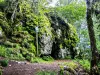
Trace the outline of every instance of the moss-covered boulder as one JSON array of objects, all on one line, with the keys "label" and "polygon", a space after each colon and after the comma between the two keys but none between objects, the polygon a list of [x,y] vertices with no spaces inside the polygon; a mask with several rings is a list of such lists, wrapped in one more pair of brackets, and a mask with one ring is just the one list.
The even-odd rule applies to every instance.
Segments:
[{"label": "moss-covered boulder", "polygon": [[[39,30],[38,34],[38,38],[39,42],[38,43],[39,47],[38,49],[39,55],[50,55],[55,58],[65,58],[68,52],[72,55],[72,58],[75,57],[76,50],[74,49],[76,45],[77,41],[77,36],[76,32],[75,27],[69,24],[63,19],[54,13],[48,13],[47,11],[47,14],[41,9],[38,10],[38,12],[37,14],[34,7],[34,3],[29,0],[17,0],[9,1],[1,0],[3,1],[2,5],[4,5],[6,9],[2,10],[4,8],[0,7],[1,12],[0,10],[0,36],[3,37],[3,41],[2,42],[0,38],[1,47],[3,47],[3,51],[5,51],[5,57],[16,59],[26,59],[30,61],[35,57],[37,52],[36,40],[36,34],[35,27],[38,26]],[[5,5],[6,3],[6,7]]]},{"label": "moss-covered boulder", "polygon": [[50,21],[52,29],[52,50],[51,48],[52,52],[51,50],[51,56],[55,58],[65,58],[68,54],[68,53],[73,57],[71,58],[75,57],[75,56],[77,52],[75,49],[76,45],[78,41],[77,33],[75,27],[73,25],[69,24],[63,19],[56,14],[54,13],[51,13],[47,14],[47,15]]}]

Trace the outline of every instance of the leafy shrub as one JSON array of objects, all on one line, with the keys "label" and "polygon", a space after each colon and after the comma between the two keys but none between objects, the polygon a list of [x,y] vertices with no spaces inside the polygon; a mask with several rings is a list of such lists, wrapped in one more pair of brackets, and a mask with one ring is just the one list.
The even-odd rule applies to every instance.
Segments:
[{"label": "leafy shrub", "polygon": [[71,59],[71,55],[70,57],[69,55],[64,58],[66,59]]},{"label": "leafy shrub", "polygon": [[7,41],[4,43],[6,47],[12,47],[13,45],[14,44],[8,41]]},{"label": "leafy shrub", "polygon": [[89,72],[90,68],[90,62],[87,60],[75,60],[78,61],[83,68],[87,71]]},{"label": "leafy shrub", "polygon": [[6,48],[2,46],[0,46],[0,56],[1,56],[5,57],[6,55]]},{"label": "leafy shrub", "polygon": [[50,56],[43,56],[42,59],[46,61],[53,61],[54,59]]},{"label": "leafy shrub", "polygon": [[64,69],[62,67],[59,72],[60,75],[64,75]]},{"label": "leafy shrub", "polygon": [[22,55],[21,53],[16,53],[18,54],[12,54],[8,57],[9,59],[18,60],[25,60],[25,59]]},{"label": "leafy shrub", "polygon": [[[72,61],[73,62],[68,63],[70,62],[63,63],[65,64],[60,65],[60,68],[59,75],[70,75],[72,72],[72,75],[75,75],[76,73],[75,69],[79,66],[74,62]],[[65,68],[66,68],[66,69],[65,70]]]},{"label": "leafy shrub", "polygon": [[68,63],[70,62],[67,62],[63,65],[65,65],[71,68],[76,69],[78,67],[78,63],[77,65],[76,63],[72,61],[73,62]]},{"label": "leafy shrub", "polygon": [[33,58],[35,58],[35,55],[32,53],[28,52],[26,55],[26,60],[31,61],[32,61]]},{"label": "leafy shrub", "polygon": [[17,60],[25,60],[25,59],[22,54],[21,52],[20,54],[20,50],[16,48],[7,48],[6,55],[7,58]]},{"label": "leafy shrub", "polygon": [[34,53],[36,56],[36,48],[34,44],[32,43],[30,43],[30,49],[29,47],[28,51]]},{"label": "leafy shrub", "polygon": [[32,58],[31,62],[34,63],[38,63],[45,62],[42,58],[36,57],[34,58]]},{"label": "leafy shrub", "polygon": [[4,67],[8,66],[8,60],[4,59],[6,60],[1,60],[0,63],[2,67]]}]

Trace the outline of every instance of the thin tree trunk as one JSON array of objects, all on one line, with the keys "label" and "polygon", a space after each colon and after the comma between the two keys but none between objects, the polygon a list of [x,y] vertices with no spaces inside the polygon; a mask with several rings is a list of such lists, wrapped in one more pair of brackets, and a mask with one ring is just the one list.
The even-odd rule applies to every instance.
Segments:
[{"label": "thin tree trunk", "polygon": [[91,75],[100,75],[98,73],[97,60],[97,54],[96,56],[97,52],[96,41],[93,27],[93,22],[91,14],[92,16],[92,10],[93,10],[91,5],[91,1],[90,3],[91,0],[86,0],[87,8],[87,12],[86,16],[88,29],[90,40],[91,47],[92,57],[91,64],[91,68],[90,72],[91,70]]}]

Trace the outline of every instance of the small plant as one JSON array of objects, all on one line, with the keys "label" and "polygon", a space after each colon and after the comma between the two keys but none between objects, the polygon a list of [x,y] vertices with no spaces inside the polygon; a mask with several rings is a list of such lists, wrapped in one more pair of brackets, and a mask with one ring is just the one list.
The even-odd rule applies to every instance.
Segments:
[{"label": "small plant", "polygon": [[46,71],[41,71],[36,74],[37,75],[57,75],[57,73],[53,71],[48,71],[50,72]]},{"label": "small plant", "polygon": [[70,73],[73,73],[71,74],[76,75],[76,71],[75,70],[78,66],[78,64],[72,61],[68,62],[64,62],[66,63],[60,65],[60,68],[59,75],[70,75]]},{"label": "small plant", "polygon": [[41,58],[37,57],[33,58],[32,58],[31,62],[34,63],[46,62]]},{"label": "small plant", "polygon": [[46,61],[53,61],[54,59],[50,56],[43,56],[42,59]]},{"label": "small plant", "polygon": [[65,62],[67,63],[63,64],[71,68],[76,69],[78,66],[78,64],[72,61],[73,62],[68,63],[70,62]]},{"label": "small plant", "polygon": [[90,68],[90,62],[87,60],[75,60],[78,61],[83,68],[87,71],[89,72]]},{"label": "small plant", "polygon": [[6,48],[2,46],[0,46],[0,56],[5,57],[6,55]]},{"label": "small plant", "polygon": [[64,69],[61,65],[59,73],[60,75],[64,75]]},{"label": "small plant", "polygon": [[1,60],[0,63],[2,67],[4,67],[8,66],[8,60],[4,59],[6,60]]}]

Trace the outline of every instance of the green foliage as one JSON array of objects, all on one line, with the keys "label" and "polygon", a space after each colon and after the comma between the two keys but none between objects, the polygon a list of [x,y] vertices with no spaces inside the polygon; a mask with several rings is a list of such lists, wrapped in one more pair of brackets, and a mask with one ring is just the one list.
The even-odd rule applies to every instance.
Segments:
[{"label": "green foliage", "polygon": [[72,56],[68,55],[64,58],[67,59],[71,59],[71,57]]},{"label": "green foliage", "polygon": [[64,39],[65,44],[68,45],[69,48],[71,46],[76,47],[77,41],[78,43],[78,38],[77,33],[75,27],[70,24],[69,23],[70,28],[69,32],[68,36],[69,35],[67,39]]},{"label": "green foliage", "polygon": [[36,57],[34,58],[32,58],[31,62],[34,63],[38,63],[45,62],[42,58]]},{"label": "green foliage", "polygon": [[[50,36],[54,41],[54,38],[58,38],[57,37],[53,31],[53,27],[51,25],[51,19],[48,17],[47,16],[48,11],[44,7],[45,4],[43,3],[48,3],[44,0],[39,1],[39,5],[38,3],[35,7],[35,3],[33,1],[29,0],[12,0],[14,1],[8,0],[6,3],[6,9],[4,9],[5,11],[0,12],[0,30],[2,30],[5,35],[6,39],[3,43],[2,41],[3,45],[1,46],[0,47],[1,51],[0,55],[6,57],[13,59],[22,60],[26,59],[27,60],[32,62],[37,61],[35,62],[39,62],[36,57],[35,59],[36,51],[36,36],[35,27],[38,26],[39,28],[39,39],[40,41],[41,39],[43,34],[46,34],[46,36]],[[60,48],[60,49],[66,47],[70,48],[70,46],[76,47],[76,44],[78,40],[76,32],[75,27],[69,24],[70,30],[71,31],[67,32],[67,26],[65,29],[62,33],[64,34],[64,38],[62,38],[60,39],[64,41],[63,42],[59,44]],[[44,57],[42,58],[46,61],[50,61],[53,60],[52,57]],[[59,9],[63,9],[61,8],[57,8],[57,10],[63,14]],[[41,42],[39,41],[39,47],[41,47]],[[60,25],[60,26],[64,26],[62,22]],[[4,0],[1,0],[0,3],[4,2]],[[75,15],[76,16],[72,15],[75,17],[75,20],[77,16]],[[75,7],[70,6],[69,7],[73,8]],[[63,7],[66,8],[68,8],[67,7]],[[83,16],[82,13],[81,16]],[[67,25],[67,24],[68,23],[64,24]],[[18,6],[17,4],[18,2]],[[74,5],[73,3],[72,5]],[[75,13],[74,11],[73,13]],[[79,14],[78,12],[77,14]],[[63,21],[62,19],[61,21]],[[56,23],[55,21],[54,23]],[[67,35],[68,33],[68,37]],[[44,4],[41,4],[42,3]],[[68,9],[69,11],[69,8]],[[72,13],[72,10],[71,11]],[[67,39],[64,39],[65,38]]]},{"label": "green foliage", "polygon": [[66,18],[67,18],[68,22],[73,24],[75,21],[79,20],[84,17],[85,17],[86,6],[85,2],[78,3],[74,2],[71,3],[67,5],[62,7],[61,5],[61,7],[57,7],[57,9],[56,9],[59,13],[60,15]]},{"label": "green foliage", "polygon": [[97,66],[98,66],[99,71],[100,73],[100,61]]},{"label": "green foliage", "polygon": [[43,56],[42,59],[46,61],[53,61],[54,59],[50,56]]},{"label": "green foliage", "polygon": [[32,53],[28,52],[26,55],[26,60],[27,60],[31,62],[35,57],[36,56]]},{"label": "green foliage", "polygon": [[5,0],[0,0],[0,9],[4,9],[2,8],[5,7],[6,3],[5,4]]},{"label": "green foliage", "polygon": [[39,72],[35,74],[37,75],[57,75],[57,73],[53,71],[39,71]]},{"label": "green foliage", "polygon": [[[98,50],[100,53],[100,14],[98,14],[95,12],[93,16],[94,29],[95,32],[96,44]],[[99,10],[100,3],[98,2],[96,2],[94,6],[94,10],[95,10],[99,11],[100,9]]]},{"label": "green foliage", "polygon": [[[79,65],[75,62],[71,61],[70,63],[68,62],[63,63],[65,64],[60,65],[60,73],[59,71],[60,75],[65,75],[63,74],[70,75],[70,73],[73,73],[73,75],[75,74],[75,69],[78,68]],[[65,67],[67,67],[66,69],[65,71]]]},{"label": "green foliage", "polygon": [[87,60],[83,60],[85,59],[81,60],[76,60],[78,63],[79,61],[79,63],[84,69],[85,70],[88,72],[90,71],[90,62]]},{"label": "green foliage", "polygon": [[78,66],[78,64],[72,61],[73,62],[68,63],[70,62],[65,62],[67,63],[63,64],[73,69],[76,69]]},{"label": "green foliage", "polygon": [[0,63],[2,67],[4,67],[8,66],[8,60],[6,59],[2,60],[1,59]]},{"label": "green foliage", "polygon": [[75,48],[79,40],[78,37],[75,27],[70,24],[69,23],[70,30],[68,32],[68,38],[66,38],[65,37],[64,42],[70,53],[72,60],[74,58],[77,53],[77,49]]},{"label": "green foliage", "polygon": [[59,72],[60,75],[64,75],[64,70],[62,68]]},{"label": "green foliage", "polygon": [[0,56],[6,57],[6,48],[4,46],[0,46]]},{"label": "green foliage", "polygon": [[29,51],[35,54],[36,56],[36,49],[35,45],[31,43],[30,46]]},{"label": "green foliage", "polygon": [[4,0],[0,0],[0,2],[4,2]]}]

